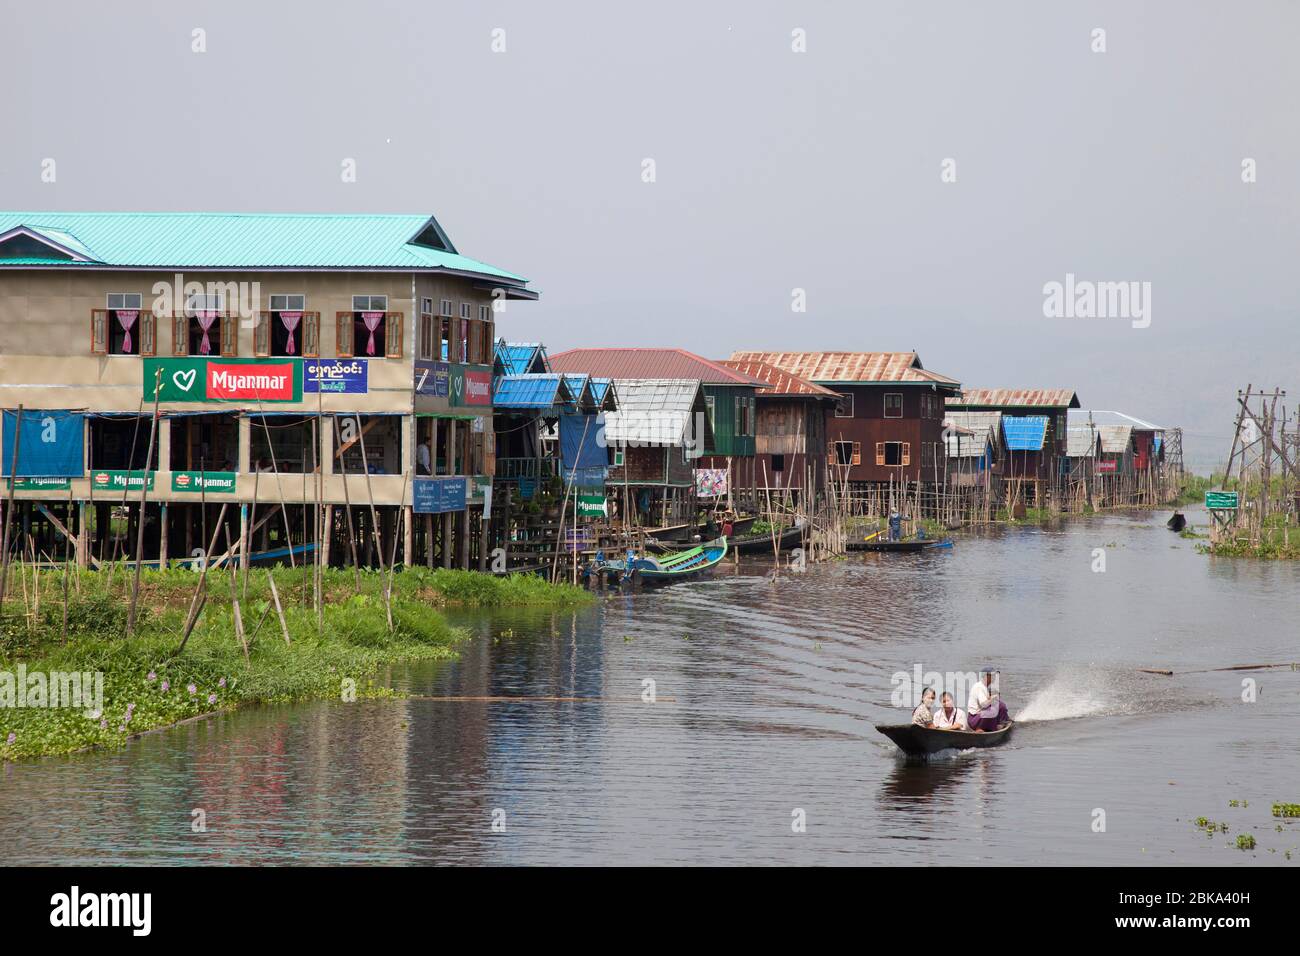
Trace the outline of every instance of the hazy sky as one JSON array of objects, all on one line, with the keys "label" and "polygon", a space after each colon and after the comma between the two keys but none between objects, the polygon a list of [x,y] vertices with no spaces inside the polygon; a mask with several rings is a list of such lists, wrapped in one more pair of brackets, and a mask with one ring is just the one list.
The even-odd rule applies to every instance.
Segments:
[{"label": "hazy sky", "polygon": [[[498,325],[507,338],[544,341],[554,351],[580,344],[677,345],[716,358],[740,348],[918,350],[925,365],[974,386],[1071,386],[1088,406],[1185,426],[1188,457],[1200,466],[1227,455],[1236,389],[1248,383],[1289,387],[1288,410],[1300,397],[1297,263],[1300,153],[1300,5],[1288,2],[944,3],[487,3],[77,2],[46,5],[0,0],[7,94],[0,102],[0,206],[8,209],[433,212],[464,253],[529,276],[542,301],[511,304]],[[1086,280],[1151,282],[1151,326],[1137,330],[1126,318],[1045,319],[1043,285],[1069,273]],[[792,289],[806,289],[807,313],[791,312]],[[42,159],[56,159],[57,182],[41,182]],[[357,182],[341,182],[343,159],[356,159]],[[1242,159],[1256,160],[1257,182],[1242,183]],[[941,163],[956,160],[956,182],[941,182]],[[792,51],[793,30],[806,30],[806,52]],[[205,30],[206,53],[192,52],[194,29]],[[1105,53],[1093,52],[1095,28],[1105,29]],[[644,159],[655,160],[655,182],[643,182]],[[505,52],[493,52],[494,30],[504,30]]]}]

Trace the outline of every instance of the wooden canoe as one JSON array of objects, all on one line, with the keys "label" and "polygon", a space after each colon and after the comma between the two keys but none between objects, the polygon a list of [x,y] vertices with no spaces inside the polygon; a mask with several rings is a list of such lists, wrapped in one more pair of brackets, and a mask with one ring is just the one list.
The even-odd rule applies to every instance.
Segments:
[{"label": "wooden canoe", "polygon": [[728,550],[726,537],[696,547],[656,557],[639,557],[630,562],[629,570],[638,579],[647,584],[656,584],[691,579],[706,573],[722,561]]},{"label": "wooden canoe", "polygon": [[891,541],[874,537],[869,540],[856,541],[850,540],[846,542],[846,549],[850,551],[895,552],[916,552],[933,548],[952,548],[952,540],[911,539],[900,541]]},{"label": "wooden canoe", "polygon": [[922,727],[914,724],[892,725],[876,725],[875,729],[886,736],[909,756],[922,757],[944,750],[953,749],[986,748],[999,746],[1009,739],[1014,728],[1014,721],[1009,721],[996,731],[942,730]]}]

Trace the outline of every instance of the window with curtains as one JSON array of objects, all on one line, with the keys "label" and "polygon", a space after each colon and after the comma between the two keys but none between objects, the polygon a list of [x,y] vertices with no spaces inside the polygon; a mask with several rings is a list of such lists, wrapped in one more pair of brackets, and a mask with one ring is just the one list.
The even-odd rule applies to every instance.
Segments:
[{"label": "window with curtains", "polygon": [[156,320],[151,312],[142,309],[142,293],[109,293],[106,297],[106,310],[92,310],[91,341],[91,352],[112,355],[151,355],[156,353]]},{"label": "window with curtains", "polygon": [[436,358],[444,362],[451,361],[453,336],[452,329],[453,323],[457,320],[445,315],[439,319],[439,344]]},{"label": "window with curtains", "polygon": [[403,354],[402,335],[402,313],[387,311],[387,297],[380,295],[353,295],[353,312],[337,314],[337,354],[341,357],[386,358],[401,358]]},{"label": "window with curtains", "polygon": [[173,331],[173,350],[176,355],[207,356],[211,355],[234,356],[238,351],[238,326],[236,318],[225,314],[224,299],[221,294],[194,294],[187,297],[183,315],[176,316]]},{"label": "window with curtains", "polygon": [[270,312],[260,313],[254,336],[254,355],[283,357],[292,356],[315,357],[319,355],[319,313],[305,312],[305,294],[274,294],[269,297]]}]

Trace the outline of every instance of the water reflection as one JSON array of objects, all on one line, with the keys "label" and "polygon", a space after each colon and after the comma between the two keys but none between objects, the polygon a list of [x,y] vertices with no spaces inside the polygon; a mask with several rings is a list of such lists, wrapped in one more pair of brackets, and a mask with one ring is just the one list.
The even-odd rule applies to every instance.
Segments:
[{"label": "water reflection", "polygon": [[[1259,703],[1242,705],[1240,674],[1148,675],[1139,666],[1181,670],[1294,657],[1293,615],[1300,570],[1295,564],[1210,561],[1162,528],[1160,516],[1063,523],[1051,529],[1000,529],[932,554],[863,556],[772,579],[768,561],[725,566],[713,579],[645,594],[611,594],[577,613],[515,609],[456,617],[472,634],[459,661],[392,669],[391,683],[419,698],[262,708],[144,738],[122,751],[9,765],[0,770],[0,834],[12,862],[261,863],[922,862],[1279,863],[1297,835],[1274,831],[1268,803],[1300,792],[1297,737],[1276,732],[1300,707],[1300,673],[1261,674]],[[872,725],[906,719],[890,703],[895,671],[970,671],[990,659],[999,665],[1008,702],[1029,717],[1006,746],[908,766]],[[1230,821],[1279,853],[1229,855],[1185,822],[1225,810],[1228,799],[1250,800]],[[591,701],[488,703],[427,697],[594,697]],[[1095,835],[1088,824],[1093,807],[1108,808],[1109,833]],[[1090,571],[1096,547],[1107,548],[1107,573]],[[654,680],[659,703],[640,702],[644,680]],[[206,813],[206,833],[191,830],[194,809]],[[802,810],[808,832],[794,833],[791,814]],[[1242,599],[1252,610],[1251,628],[1241,627]]]}]

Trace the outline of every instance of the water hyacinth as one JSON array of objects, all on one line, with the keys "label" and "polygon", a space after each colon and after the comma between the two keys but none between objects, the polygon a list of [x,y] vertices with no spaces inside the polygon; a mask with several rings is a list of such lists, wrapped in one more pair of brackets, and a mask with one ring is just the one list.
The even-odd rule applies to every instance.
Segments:
[{"label": "water hyacinth", "polygon": [[147,675],[147,679],[149,682],[153,682],[157,676],[155,671],[151,670]]},{"label": "water hyacinth", "polygon": [[213,694],[209,694],[207,700],[210,705],[215,705],[217,702],[217,697],[215,693],[211,693]]},{"label": "water hyacinth", "polygon": [[227,681],[225,677],[222,677],[218,682],[218,687],[224,689],[227,685]]},{"label": "water hyacinth", "polygon": [[187,690],[190,695],[193,696],[197,694],[197,688],[195,684],[191,683],[187,685]]},{"label": "water hyacinth", "polygon": [[9,732],[7,739],[7,744],[12,745],[16,742],[17,736],[15,732]]},{"label": "water hyacinth", "polygon": [[161,684],[160,689],[164,692],[168,692],[170,689],[170,682],[164,679]]},{"label": "water hyacinth", "polygon": [[108,726],[107,718],[101,719],[99,724],[100,728],[106,730]]}]

